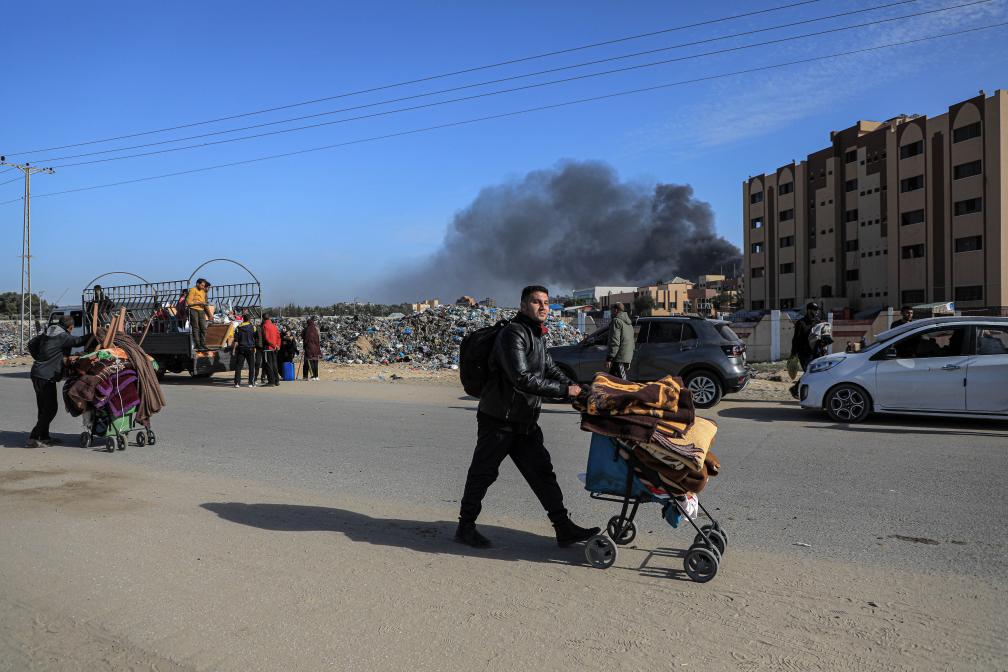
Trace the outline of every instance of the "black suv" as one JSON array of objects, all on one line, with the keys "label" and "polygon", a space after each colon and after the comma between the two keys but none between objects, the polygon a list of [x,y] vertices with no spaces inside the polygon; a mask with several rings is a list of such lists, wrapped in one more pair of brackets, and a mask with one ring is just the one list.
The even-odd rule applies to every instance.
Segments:
[{"label": "black suv", "polygon": [[[726,322],[686,316],[680,317],[640,317],[635,322],[636,348],[629,375],[631,380],[642,382],[656,380],[668,375],[680,376],[691,391],[696,408],[708,408],[717,404],[723,394],[740,391],[749,383],[744,344]],[[608,327],[603,327],[575,345],[552,347],[549,351],[554,361],[569,377],[582,383],[590,383],[596,373],[606,371]]]}]

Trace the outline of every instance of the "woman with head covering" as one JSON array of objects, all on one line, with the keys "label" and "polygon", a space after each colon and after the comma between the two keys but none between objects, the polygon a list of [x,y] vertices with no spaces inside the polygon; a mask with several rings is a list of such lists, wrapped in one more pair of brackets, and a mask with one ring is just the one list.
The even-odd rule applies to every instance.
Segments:
[{"label": "woman with head covering", "polygon": [[304,356],[304,360],[302,372],[303,379],[318,380],[318,362],[322,355],[321,351],[319,331],[316,325],[314,317],[309,318],[302,332],[302,337]]}]

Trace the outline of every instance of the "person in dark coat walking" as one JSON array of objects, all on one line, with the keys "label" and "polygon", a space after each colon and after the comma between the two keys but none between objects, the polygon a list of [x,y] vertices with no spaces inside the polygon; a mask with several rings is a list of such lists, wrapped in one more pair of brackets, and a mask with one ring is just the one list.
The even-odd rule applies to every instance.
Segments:
[{"label": "person in dark coat walking", "polygon": [[49,326],[45,332],[34,337],[28,344],[29,351],[35,359],[30,374],[36,397],[37,407],[37,422],[30,434],[26,445],[30,448],[51,446],[62,442],[50,436],[50,425],[58,411],[57,382],[62,379],[64,367],[64,359],[74,348],[86,345],[91,339],[91,335],[75,337],[70,333],[74,327],[73,316],[65,315],[58,324]]},{"label": "person in dark coat walking", "polygon": [[247,362],[249,369],[249,387],[256,387],[257,369],[256,352],[257,330],[250,320],[249,315],[244,315],[241,324],[235,330],[232,348],[232,359],[234,371],[234,387],[239,389],[243,365]]},{"label": "person in dark coat walking", "polygon": [[303,370],[302,373],[305,380],[318,380],[318,362],[322,355],[320,343],[320,335],[314,318],[309,318],[302,332],[302,337],[304,356]]},{"label": "person in dark coat walking", "polygon": [[625,380],[629,378],[629,368],[633,358],[635,347],[634,327],[626,311],[623,303],[615,303],[612,308],[612,319],[609,330],[608,339],[608,351],[606,362],[609,366],[609,374]]},{"label": "person in dark coat walking", "polygon": [[477,548],[488,548],[492,543],[476,529],[475,521],[481,511],[483,498],[498,476],[499,467],[505,457],[510,457],[541,503],[554,527],[558,544],[563,547],[588,539],[600,532],[599,528],[582,528],[570,521],[538,420],[542,397],[573,398],[581,394],[581,387],[572,381],[555,365],[546,349],[544,337],[547,331],[545,321],[549,313],[549,293],[543,286],[529,286],[522,291],[520,313],[499,332],[490,356],[487,378],[482,391],[477,414],[477,441],[461,501],[459,523],[455,536],[455,541]]},{"label": "person in dark coat walking", "polygon": [[803,371],[807,370],[809,363],[823,354],[813,342],[812,331],[814,327],[824,321],[820,316],[818,304],[811,302],[806,305],[806,312],[802,319],[795,322],[790,355],[798,358]]}]

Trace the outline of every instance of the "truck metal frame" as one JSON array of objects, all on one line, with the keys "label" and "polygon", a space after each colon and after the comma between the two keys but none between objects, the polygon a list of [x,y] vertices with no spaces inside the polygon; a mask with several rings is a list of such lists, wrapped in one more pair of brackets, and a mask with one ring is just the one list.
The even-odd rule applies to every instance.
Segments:
[{"label": "truck metal frame", "polygon": [[165,372],[180,373],[186,370],[195,377],[207,377],[218,371],[226,371],[232,368],[229,341],[231,334],[231,321],[208,324],[206,337],[207,351],[196,351],[187,315],[175,315],[176,307],[193,283],[197,273],[212,261],[227,261],[242,267],[254,280],[250,282],[211,285],[208,295],[208,303],[218,306],[216,315],[247,315],[255,320],[262,317],[261,284],[246,266],[229,259],[213,259],[202,264],[185,280],[149,282],[128,272],[144,282],[126,285],[102,286],[100,294],[96,296],[94,283],[112,272],[93,279],[82,292],[81,302],[84,333],[93,333],[94,307],[98,306],[98,320],[101,325],[108,324],[125,308],[125,331],[135,338],[145,351],[157,361],[160,377]]}]

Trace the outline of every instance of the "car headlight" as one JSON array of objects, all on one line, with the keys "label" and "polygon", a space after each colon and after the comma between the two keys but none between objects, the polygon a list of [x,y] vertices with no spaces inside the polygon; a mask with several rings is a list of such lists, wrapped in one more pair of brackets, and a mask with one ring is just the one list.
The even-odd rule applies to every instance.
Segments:
[{"label": "car headlight", "polygon": [[825,360],[820,360],[812,363],[809,368],[808,373],[814,373],[826,371],[831,369],[843,361],[844,361],[845,357],[838,357],[840,358]]}]

